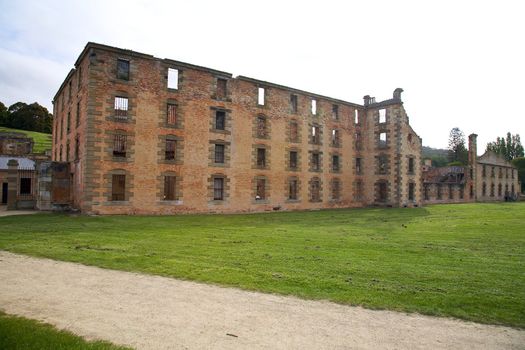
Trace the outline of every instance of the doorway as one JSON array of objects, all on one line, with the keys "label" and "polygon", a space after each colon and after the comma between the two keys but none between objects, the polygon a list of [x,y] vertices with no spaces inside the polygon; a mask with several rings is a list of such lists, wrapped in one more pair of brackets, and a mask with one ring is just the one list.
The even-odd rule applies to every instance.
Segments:
[{"label": "doorway", "polygon": [[8,188],[8,183],[2,183],[2,193],[1,204],[7,204]]}]

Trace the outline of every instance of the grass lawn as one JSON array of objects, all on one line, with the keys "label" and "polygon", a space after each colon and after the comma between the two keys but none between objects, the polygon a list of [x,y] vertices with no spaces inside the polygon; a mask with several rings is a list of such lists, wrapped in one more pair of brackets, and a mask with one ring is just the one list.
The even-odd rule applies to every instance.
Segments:
[{"label": "grass lawn", "polygon": [[38,132],[24,130],[18,129],[14,129],[0,126],[0,132],[4,131],[5,132],[16,132],[25,134],[29,137],[33,138],[34,143],[33,152],[36,153],[42,153],[46,150],[52,150],[52,135]]},{"label": "grass lawn", "polygon": [[19,350],[39,349],[40,350],[73,350],[80,349],[85,350],[119,350],[130,349],[124,347],[116,346],[110,343],[102,341],[95,341],[89,342],[67,331],[60,331],[48,324],[20,317],[12,316],[0,312],[0,349]]},{"label": "grass lawn", "polygon": [[364,209],[269,213],[245,215],[197,215],[162,217],[135,217],[129,216],[95,217],[56,215],[37,215],[0,218],[0,249],[115,269],[134,271],[213,283],[272,293],[289,294],[310,299],[324,299],[376,309],[387,309],[455,317],[485,323],[510,325],[525,328],[525,203],[441,205],[410,209]]}]

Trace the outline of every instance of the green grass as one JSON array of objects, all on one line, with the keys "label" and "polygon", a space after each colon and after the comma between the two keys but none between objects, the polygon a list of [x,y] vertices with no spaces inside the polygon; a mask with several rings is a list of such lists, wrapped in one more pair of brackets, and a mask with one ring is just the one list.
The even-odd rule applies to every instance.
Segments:
[{"label": "green grass", "polygon": [[243,215],[194,215],[165,217],[127,216],[98,217],[51,215],[16,216],[0,218],[0,249],[115,269],[148,273],[275,293],[295,295],[302,298],[323,299],[375,309],[386,309],[460,318],[480,322],[525,327],[525,203],[441,205],[410,209],[365,209],[270,213]]},{"label": "green grass", "polygon": [[15,132],[22,133],[33,139],[34,143],[33,152],[36,153],[42,153],[46,150],[52,150],[52,135],[38,132],[24,130],[18,129],[14,129],[0,126],[0,132]]},{"label": "green grass", "polygon": [[0,349],[9,350],[28,350],[32,349],[45,350],[73,350],[77,349],[88,350],[118,350],[131,349],[124,347],[116,346],[110,343],[103,341],[87,341],[80,337],[66,331],[61,331],[48,324],[20,317],[7,315],[0,311]]}]

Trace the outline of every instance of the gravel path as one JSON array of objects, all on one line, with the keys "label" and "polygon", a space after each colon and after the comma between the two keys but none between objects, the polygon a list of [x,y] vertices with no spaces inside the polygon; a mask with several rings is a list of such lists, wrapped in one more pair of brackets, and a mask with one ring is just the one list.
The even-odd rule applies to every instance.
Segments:
[{"label": "gravel path", "polygon": [[456,320],[385,311],[374,311],[326,302],[301,300],[296,298],[256,293],[160,277],[102,269],[64,262],[28,257],[0,251],[0,308],[6,312],[44,321],[90,339],[98,338],[141,349],[396,349],[525,349],[525,331],[502,327],[475,324]]}]

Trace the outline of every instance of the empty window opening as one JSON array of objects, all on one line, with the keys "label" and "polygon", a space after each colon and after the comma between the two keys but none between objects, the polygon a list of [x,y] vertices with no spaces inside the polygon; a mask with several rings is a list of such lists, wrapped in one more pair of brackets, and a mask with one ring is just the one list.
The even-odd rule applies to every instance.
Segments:
[{"label": "empty window opening", "polygon": [[218,110],[215,114],[215,129],[218,130],[225,130],[225,123],[226,117],[226,113],[227,112]]},{"label": "empty window opening", "polygon": [[498,184],[498,196],[501,197],[502,195],[502,184]]},{"label": "empty window opening", "polygon": [[337,105],[332,105],[332,115],[333,119],[338,120],[339,120],[339,106]]},{"label": "empty window opening", "polygon": [[225,145],[221,144],[215,144],[214,157],[214,159],[215,163],[219,163],[221,164],[225,162]]},{"label": "empty window opening", "polygon": [[363,186],[361,181],[357,181],[355,184],[355,198],[358,199],[362,199],[363,197]]},{"label": "empty window opening", "polygon": [[127,60],[122,59],[118,59],[117,62],[117,77],[118,79],[129,80],[130,66],[130,62]]},{"label": "empty window opening", "polygon": [[482,186],[482,196],[486,196],[487,190],[487,188],[486,183],[483,183]]},{"label": "empty window opening", "polygon": [[297,151],[290,151],[289,154],[289,165],[291,169],[296,169],[297,167],[297,163],[298,155]]},{"label": "empty window opening", "polygon": [[266,199],[266,180],[264,179],[257,179],[256,184],[256,200],[262,200]]},{"label": "empty window opening", "polygon": [[382,155],[377,158],[378,160],[378,169],[380,174],[385,174],[387,173],[388,163],[388,159],[386,155]]},{"label": "empty window opening", "polygon": [[355,124],[359,124],[359,113],[357,109],[355,109],[354,112],[354,122]]},{"label": "empty window opening", "polygon": [[472,183],[470,186],[470,191],[469,195],[471,199],[474,197],[474,189]]},{"label": "empty window opening", "polygon": [[311,113],[314,115],[318,114],[317,113],[317,100],[313,99],[311,101]]},{"label": "empty window opening", "polygon": [[311,130],[312,134],[312,142],[315,144],[320,144],[320,128],[318,125],[314,125]]},{"label": "empty window opening", "polygon": [[224,178],[214,178],[213,181],[213,199],[216,200],[223,200],[224,198]]},{"label": "empty window opening", "polygon": [[122,134],[115,134],[114,136],[113,149],[113,156],[116,157],[126,157],[126,146],[127,136]]},{"label": "empty window opening", "polygon": [[381,132],[379,135],[379,143],[380,147],[385,147],[387,142],[387,136],[386,132]]},{"label": "empty window opening", "polygon": [[258,105],[262,105],[261,106],[265,104],[265,88],[261,87],[259,87],[258,90]]},{"label": "empty window opening", "polygon": [[266,166],[266,149],[262,148],[258,148],[257,151],[257,166],[263,168]]},{"label": "empty window opening", "polygon": [[495,167],[491,167],[491,177],[494,178],[495,176]]},{"label": "empty window opening", "polygon": [[493,182],[491,185],[490,194],[490,196],[493,197],[495,196],[495,186]]},{"label": "empty window opening", "polygon": [[384,109],[380,109],[379,112],[379,123],[386,123],[386,110]]},{"label": "empty window opening", "polygon": [[362,170],[362,159],[360,158],[356,158],[355,160],[355,164],[356,174],[361,174]]},{"label": "empty window opening", "polygon": [[176,176],[164,176],[164,190],[163,199],[166,200],[176,200]]},{"label": "empty window opening", "polygon": [[297,95],[293,95],[293,93],[290,97],[291,109],[292,113],[297,113],[298,111],[298,99]]},{"label": "empty window opening", "polygon": [[20,186],[19,191],[20,195],[28,195],[32,194],[32,179],[30,178],[20,178]]},{"label": "empty window opening", "polygon": [[176,156],[176,140],[167,139],[166,142],[165,147],[166,145],[165,152],[165,160],[175,160]]},{"label": "empty window opening", "polygon": [[289,188],[288,199],[291,200],[297,200],[298,198],[298,181],[294,179],[293,179],[289,181]]},{"label": "empty window opening", "polygon": [[333,129],[332,132],[331,136],[332,140],[332,145],[336,147],[338,147],[340,144],[340,131],[336,129]]},{"label": "empty window opening", "polygon": [[486,177],[486,165],[483,165],[482,170],[482,177]]},{"label": "empty window opening", "polygon": [[336,172],[340,170],[340,160],[339,155],[333,155],[332,158],[332,170]]},{"label": "empty window opening", "polygon": [[80,144],[80,140],[78,135],[75,140],[75,160],[79,160]]},{"label": "empty window opening", "polygon": [[356,150],[361,150],[362,148],[362,137],[361,132],[356,132],[355,135],[355,146]]},{"label": "empty window opening", "polygon": [[115,118],[122,119],[126,119],[128,114],[128,98],[126,97],[121,97],[117,96],[116,98],[115,96],[114,106]]},{"label": "empty window opening", "polygon": [[177,124],[177,105],[175,104],[167,104],[167,117],[166,122],[168,125],[173,126]]},{"label": "empty window opening", "polygon": [[67,123],[66,127],[67,129],[67,133],[71,132],[70,131],[70,124],[71,114],[72,113],[68,112],[67,117]]},{"label": "empty window opening", "polygon": [[178,69],[170,68],[168,68],[168,88],[171,89],[178,89],[179,71]]},{"label": "empty window opening", "polygon": [[126,177],[125,175],[112,175],[112,198],[111,196],[112,201],[124,201],[125,199]]},{"label": "empty window opening", "polygon": [[227,96],[227,81],[226,79],[218,78],[217,81],[217,90],[216,95],[218,99],[225,99]]}]

